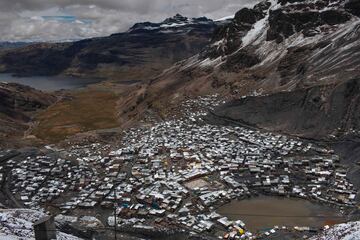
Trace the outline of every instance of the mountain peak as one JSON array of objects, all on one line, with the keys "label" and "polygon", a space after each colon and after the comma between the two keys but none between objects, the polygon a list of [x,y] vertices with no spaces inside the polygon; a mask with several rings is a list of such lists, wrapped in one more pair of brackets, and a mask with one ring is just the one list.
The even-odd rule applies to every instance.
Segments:
[{"label": "mountain peak", "polygon": [[191,18],[185,17],[178,13],[174,16],[169,18],[166,18],[163,22],[157,23],[145,22],[141,23],[137,23],[132,27],[129,30],[130,32],[135,33],[146,31],[159,31],[163,30],[166,31],[170,29],[173,29],[177,31],[181,29],[188,30],[189,30],[189,28],[210,26],[210,29],[214,27],[214,21],[205,17]]},{"label": "mountain peak", "polygon": [[166,19],[163,23],[180,23],[187,22],[189,19],[188,18],[181,15],[181,14],[178,13],[174,16]]},{"label": "mountain peak", "polygon": [[178,13],[173,17],[176,18],[183,18],[185,17]]}]

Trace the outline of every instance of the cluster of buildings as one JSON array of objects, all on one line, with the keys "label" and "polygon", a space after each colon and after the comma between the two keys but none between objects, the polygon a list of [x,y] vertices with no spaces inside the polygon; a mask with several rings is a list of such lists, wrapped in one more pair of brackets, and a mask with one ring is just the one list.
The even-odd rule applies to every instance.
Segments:
[{"label": "cluster of buildings", "polygon": [[27,207],[34,209],[38,209],[42,205],[46,203],[51,202],[59,197],[66,192],[71,191],[77,191],[86,185],[86,181],[91,181],[91,177],[93,173],[91,169],[86,165],[68,160],[46,156],[38,156],[36,157],[28,157],[24,160],[20,162],[13,160],[9,160],[7,163],[7,168],[11,169],[10,176],[8,180],[10,184],[11,192]]},{"label": "cluster of buildings", "polygon": [[[205,234],[233,239],[251,239],[255,237],[247,228],[241,218],[234,222],[216,212],[217,208],[232,200],[246,198],[260,194],[297,197],[342,206],[355,207],[356,190],[346,177],[346,168],[339,163],[339,157],[326,148],[285,136],[234,126],[221,126],[209,125],[201,118],[207,109],[220,103],[216,95],[187,101],[183,105],[185,117],[156,123],[152,127],[134,128],[125,132],[120,147],[98,144],[83,146],[74,146],[66,151],[66,155],[61,158],[42,156],[16,163],[11,161],[6,164],[12,166],[11,177],[11,191],[27,206],[31,208],[54,206],[63,214],[75,215],[79,209],[93,210],[97,214],[102,210],[108,214],[106,221],[109,226],[131,226],[144,229],[164,227],[184,229],[194,234]],[[115,202],[116,222],[112,214]]]}]

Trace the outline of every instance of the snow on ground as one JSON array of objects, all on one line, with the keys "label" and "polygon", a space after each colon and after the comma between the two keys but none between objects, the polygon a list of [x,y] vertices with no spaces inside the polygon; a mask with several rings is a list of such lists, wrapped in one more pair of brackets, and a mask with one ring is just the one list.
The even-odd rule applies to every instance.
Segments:
[{"label": "snow on ground", "polygon": [[174,28],[188,25],[190,23],[186,22],[182,22],[184,23],[178,23],[164,24],[160,25],[160,28]]},{"label": "snow on ground", "polygon": [[210,66],[215,66],[222,63],[221,58],[222,57],[217,57],[219,58],[213,59],[207,58],[199,63],[200,68],[202,68]]},{"label": "snow on ground", "polygon": [[33,223],[46,215],[42,212],[33,210],[24,209],[20,209],[6,210],[0,210],[0,239],[19,239],[21,238],[30,239],[34,237],[33,227]]},{"label": "snow on ground", "polygon": [[[37,221],[43,217],[47,215],[40,211],[33,210],[27,209],[4,209],[0,211],[0,240],[13,240],[34,239],[33,223]],[[75,237],[71,235],[59,232],[58,231],[57,236],[57,240],[80,240],[80,238]]]},{"label": "snow on ground", "polygon": [[235,15],[232,15],[224,17],[214,20],[216,22],[224,21],[232,19],[236,16]]},{"label": "snow on ground", "polygon": [[61,232],[57,232],[57,240],[80,240],[82,239],[77,237]]},{"label": "snow on ground", "polygon": [[356,222],[351,222],[343,224],[336,225],[333,227],[325,231],[319,235],[310,239],[311,240],[356,240],[360,239],[360,221]]},{"label": "snow on ground", "polygon": [[271,0],[270,3],[271,3],[271,7],[268,10],[265,17],[262,19],[256,22],[250,31],[244,36],[242,40],[242,44],[241,48],[245,47],[253,43],[257,40],[263,36],[265,36],[265,34],[267,31],[269,19],[270,11],[273,11],[279,8],[280,4],[275,1],[276,0]]},{"label": "snow on ground", "polygon": [[[344,24],[340,25],[335,29],[332,30],[327,33],[319,33],[312,37],[305,37],[301,32],[293,34],[292,36],[285,39],[282,43],[278,44],[274,41],[266,41],[266,31],[268,27],[267,21],[260,23],[261,21],[258,22],[254,25],[259,24],[258,28],[254,28],[244,37],[243,41],[244,43],[242,47],[244,47],[248,44],[249,45],[257,46],[256,54],[263,60],[259,65],[264,65],[275,60],[280,58],[288,52],[288,48],[295,47],[301,47],[309,44],[313,44],[317,43],[321,41],[331,40],[332,43],[328,46],[318,50],[311,56],[309,60],[316,57],[328,48],[332,47],[337,46],[339,41],[342,42],[341,38],[347,38],[348,40],[351,38],[355,38],[360,28],[360,20],[355,19]],[[357,46],[359,44],[358,41],[353,42],[351,41],[346,41],[350,43],[343,48],[339,48],[339,52],[344,53],[344,48],[350,49]],[[338,62],[337,54],[330,57],[336,59],[334,66]],[[330,59],[329,59],[323,64],[326,64]],[[258,33],[262,31],[262,34]]]},{"label": "snow on ground", "polygon": [[267,17],[260,20],[255,23],[253,27],[242,39],[242,47],[244,47],[250,44],[258,38],[264,33],[267,26],[268,18],[268,14]]}]

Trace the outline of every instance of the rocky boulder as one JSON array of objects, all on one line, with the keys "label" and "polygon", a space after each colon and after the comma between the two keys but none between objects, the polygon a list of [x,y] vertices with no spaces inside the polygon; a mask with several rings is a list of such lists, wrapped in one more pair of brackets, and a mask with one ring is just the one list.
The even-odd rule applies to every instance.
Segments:
[{"label": "rocky boulder", "polygon": [[261,62],[261,60],[254,54],[248,51],[244,50],[241,50],[230,56],[229,57],[226,62],[222,67],[222,71],[223,70],[234,72],[238,72],[242,69],[251,67]]},{"label": "rocky boulder", "polygon": [[358,0],[348,0],[345,4],[345,9],[354,15],[360,17],[360,1]]},{"label": "rocky boulder", "polygon": [[267,41],[275,40],[279,43],[296,33],[301,32],[305,33],[305,37],[310,31],[316,31],[316,28],[323,25],[334,25],[344,23],[351,19],[351,15],[343,10],[336,10],[314,11],[300,11],[288,12],[283,9],[278,9],[270,12],[269,21],[270,28],[268,29],[267,36]]}]

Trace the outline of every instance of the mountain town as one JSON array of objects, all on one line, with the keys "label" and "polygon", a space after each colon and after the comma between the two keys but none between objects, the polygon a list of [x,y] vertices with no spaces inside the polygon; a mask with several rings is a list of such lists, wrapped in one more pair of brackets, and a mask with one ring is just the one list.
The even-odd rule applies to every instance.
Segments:
[{"label": "mountain town", "polygon": [[[269,0],[252,2],[240,1],[241,8],[231,9],[235,15],[218,19],[192,13],[188,18],[178,13],[171,17],[162,9],[186,10],[190,6],[206,9],[214,2],[176,4],[169,6],[161,0],[160,16],[167,15],[161,20],[132,22],[122,33],[116,27],[108,36],[89,34],[100,28],[94,14],[80,15],[74,9],[99,13],[108,8],[100,3],[88,6],[80,1],[76,4],[54,2],[48,5],[40,0],[38,6],[15,5],[11,8],[32,24],[47,24],[56,28],[65,26],[63,34],[76,34],[78,24],[83,31],[77,40],[50,41],[22,39],[18,41],[1,40],[0,51],[0,239],[70,240],[91,239],[189,239],[276,239],[343,240],[360,238],[360,194],[359,95],[360,5],[358,0]],[[125,3],[120,7],[111,0],[107,0],[113,9],[105,11],[119,11],[127,4],[133,16],[144,3]],[[27,14],[45,14],[41,11],[55,15],[27,18]],[[56,16],[66,10],[75,12],[70,16]],[[221,15],[228,11],[218,6]],[[60,33],[48,32],[50,38]],[[230,0],[227,6],[238,6]],[[139,9],[144,15],[147,10]]]}]

